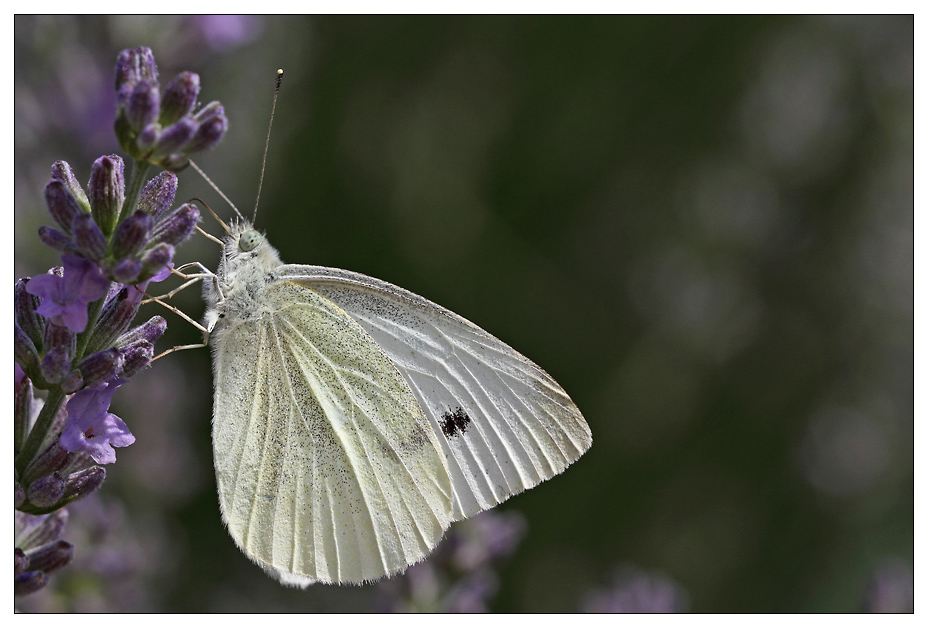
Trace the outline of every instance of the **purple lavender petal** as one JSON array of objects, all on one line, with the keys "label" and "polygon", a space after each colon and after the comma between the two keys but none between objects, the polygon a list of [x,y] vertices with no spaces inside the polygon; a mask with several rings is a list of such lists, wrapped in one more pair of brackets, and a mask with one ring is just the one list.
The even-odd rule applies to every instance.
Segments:
[{"label": "purple lavender petal", "polygon": [[73,453],[81,452],[89,454],[97,464],[115,463],[116,457],[113,447],[125,447],[135,442],[135,438],[122,420],[107,411],[114,393],[125,380],[117,378],[110,381],[98,388],[86,388],[74,394],[68,402],[66,408],[68,415],[67,421],[59,441],[63,448]]},{"label": "purple lavender petal", "polygon": [[96,265],[73,253],[66,253],[62,257],[65,267],[65,271],[62,277],[48,274],[32,278],[26,286],[26,291],[42,299],[41,305],[36,309],[37,313],[51,320],[56,325],[65,327],[75,332],[82,332],[87,324],[87,304],[105,295],[109,287],[109,282]]},{"label": "purple lavender petal", "polygon": [[171,262],[154,275],[152,277],[149,282],[157,283],[163,281],[171,275],[171,271],[173,267],[173,262]]}]

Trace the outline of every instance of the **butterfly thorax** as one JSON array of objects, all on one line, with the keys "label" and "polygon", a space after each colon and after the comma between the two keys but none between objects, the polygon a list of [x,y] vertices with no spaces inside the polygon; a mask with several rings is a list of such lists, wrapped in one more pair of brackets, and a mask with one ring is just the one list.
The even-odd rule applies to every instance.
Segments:
[{"label": "butterfly thorax", "polygon": [[[276,271],[282,264],[277,251],[247,223],[232,225],[232,231],[224,240],[223,253],[216,275],[216,282],[204,281],[204,299],[208,305],[204,320],[206,327],[213,333],[219,333],[231,323],[258,318],[264,314],[262,295],[268,286],[277,280]],[[243,250],[242,237],[257,236],[260,240],[252,250]]]}]

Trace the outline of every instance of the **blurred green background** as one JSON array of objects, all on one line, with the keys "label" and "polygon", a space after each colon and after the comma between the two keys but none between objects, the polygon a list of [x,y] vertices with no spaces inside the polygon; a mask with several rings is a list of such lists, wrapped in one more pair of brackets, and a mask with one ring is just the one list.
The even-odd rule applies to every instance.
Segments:
[{"label": "blurred green background", "polygon": [[[15,229],[16,277],[42,273],[58,259],[34,234],[48,219],[41,196],[53,161],[64,158],[86,182],[94,158],[119,151],[113,131],[112,66],[122,47],[150,46],[158,62],[162,86],[182,69],[200,73],[202,102],[221,100],[231,123],[222,145],[196,161],[245,213],[253,208],[276,68],[285,68],[257,222],[287,262],[345,267],[398,284],[464,315],[536,361],[560,382],[584,412],[595,438],[592,449],[562,475],[502,505],[524,513],[529,532],[503,570],[494,611],[577,611],[588,592],[607,585],[614,570],[625,565],[668,578],[684,590],[693,612],[859,611],[868,579],[888,559],[911,569],[913,558],[913,17],[15,17]],[[139,440],[119,453],[97,503],[73,509],[68,539],[76,544],[75,562],[48,589],[17,604],[27,610],[150,610],[155,611],[366,610],[372,587],[284,589],[244,558],[223,529],[216,500],[210,448],[211,377],[208,351],[186,351],[158,362],[115,396],[114,407]],[[178,202],[198,195],[226,217],[232,213],[191,169],[182,173]],[[216,245],[196,236],[176,257],[216,266]],[[162,347],[197,341],[197,331],[167,312],[170,328]],[[193,316],[203,313],[198,293],[180,294],[176,303]]]}]

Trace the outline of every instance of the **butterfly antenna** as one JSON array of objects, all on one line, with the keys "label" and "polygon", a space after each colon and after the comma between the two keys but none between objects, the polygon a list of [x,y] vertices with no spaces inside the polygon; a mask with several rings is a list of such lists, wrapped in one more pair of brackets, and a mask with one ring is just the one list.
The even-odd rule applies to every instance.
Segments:
[{"label": "butterfly antenna", "polygon": [[[206,174],[203,170],[198,167],[191,159],[189,163],[204,179],[233,209],[239,218],[243,221],[245,221],[243,216],[232,202]],[[210,208],[210,211],[223,226],[228,233],[230,229],[214,214]]]},{"label": "butterfly antenna", "polygon": [[[194,201],[198,202],[204,206],[208,211],[219,223],[227,233],[231,234],[231,230],[205,202],[198,198],[195,197],[190,199],[191,202]],[[203,235],[209,239],[223,245],[222,241],[207,233],[197,226],[196,229]]]},{"label": "butterfly antenna", "polygon": [[269,146],[269,142],[276,104],[279,91],[282,79],[283,70],[278,68],[276,75],[276,81],[270,119],[263,158],[256,201],[252,223],[255,223],[258,208],[258,204],[263,183],[267,155]]}]

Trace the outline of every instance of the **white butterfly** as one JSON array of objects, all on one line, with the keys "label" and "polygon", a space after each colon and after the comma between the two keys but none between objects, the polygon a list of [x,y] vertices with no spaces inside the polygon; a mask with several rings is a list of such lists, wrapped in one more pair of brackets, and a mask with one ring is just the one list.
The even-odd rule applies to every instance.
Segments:
[{"label": "white butterfly", "polygon": [[498,339],[463,318],[419,296],[385,282],[345,270],[282,263],[275,249],[245,220],[225,238],[218,273],[203,285],[208,308],[205,317],[213,354],[214,386],[213,448],[221,512],[232,537],[246,555],[285,584],[305,586],[311,583],[361,583],[399,572],[429,555],[451,523],[483,511],[561,472],[591,446],[591,431],[573,401],[545,371]]}]

